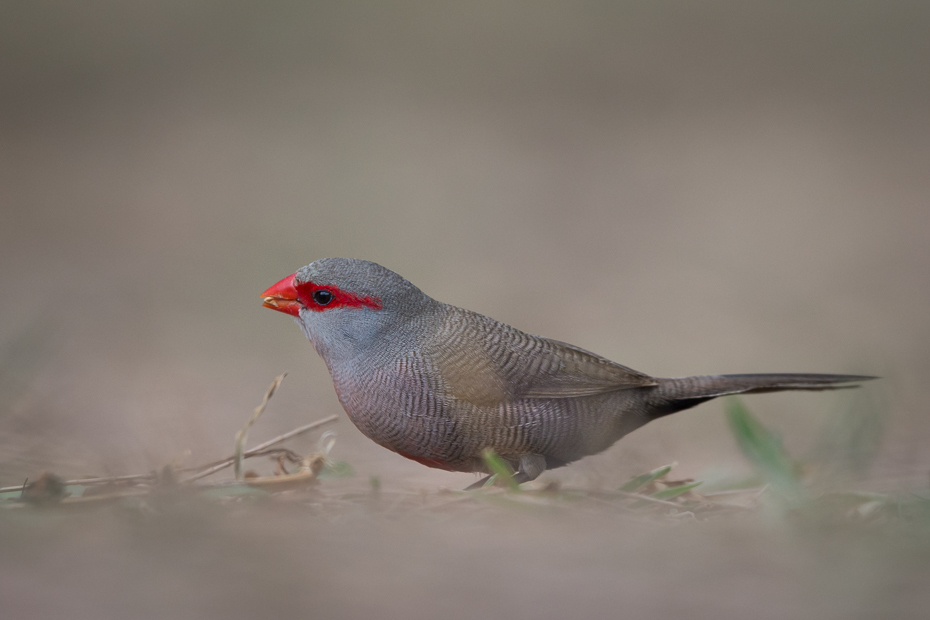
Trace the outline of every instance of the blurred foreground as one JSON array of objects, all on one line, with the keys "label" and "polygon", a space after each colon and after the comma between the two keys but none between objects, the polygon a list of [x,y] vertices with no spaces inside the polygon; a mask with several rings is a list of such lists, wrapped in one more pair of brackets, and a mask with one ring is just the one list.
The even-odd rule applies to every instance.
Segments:
[{"label": "blurred foreground", "polygon": [[[657,618],[923,618],[930,600],[930,495],[817,490],[817,478],[829,477],[829,469],[812,470],[783,450],[781,442],[738,401],[730,399],[727,414],[735,440],[754,467],[754,475],[742,481],[670,481],[673,464],[636,476],[618,489],[580,489],[536,482],[517,487],[502,460],[485,455],[499,485],[468,492],[444,490],[415,492],[384,487],[380,479],[358,480],[349,464],[328,459],[332,436],[322,435],[319,451],[304,458],[278,446],[276,475],[261,477],[249,469],[238,481],[202,482],[203,467],[174,472],[168,468],[141,479],[61,483],[47,474],[20,492],[0,492],[1,599],[6,617],[135,618],[243,618],[294,615],[330,618],[614,617]],[[258,456],[237,441],[236,460]],[[289,472],[286,461],[301,467]]]},{"label": "blurred foreground", "polygon": [[0,594],[5,618],[241,618],[294,616],[318,618],[563,618],[572,617],[785,619],[924,618],[930,599],[930,532],[926,513],[917,522],[889,517],[851,522],[805,518],[788,522],[774,521],[758,511],[699,519],[693,516],[663,517],[632,512],[588,492],[572,499],[525,493],[515,500],[501,490],[462,499],[447,494],[375,492],[348,481],[329,481],[314,491],[225,504],[168,496],[147,503],[92,510],[0,511]]}]

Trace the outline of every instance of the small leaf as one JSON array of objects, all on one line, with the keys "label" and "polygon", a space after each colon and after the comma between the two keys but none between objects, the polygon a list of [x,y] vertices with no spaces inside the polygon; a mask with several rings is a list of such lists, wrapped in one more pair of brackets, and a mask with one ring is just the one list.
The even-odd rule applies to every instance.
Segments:
[{"label": "small leaf", "polygon": [[509,464],[503,459],[491,448],[485,448],[481,454],[488,468],[495,477],[495,482],[500,481],[512,491],[519,491],[519,485],[513,476],[513,471]]},{"label": "small leaf", "polygon": [[668,500],[683,494],[702,484],[702,481],[696,481],[694,482],[677,486],[665,488],[650,495],[651,498]]},{"label": "small leaf", "polygon": [[653,470],[649,472],[633,477],[618,490],[629,493],[635,492],[645,486],[663,477],[669,473],[675,464],[674,463]]}]

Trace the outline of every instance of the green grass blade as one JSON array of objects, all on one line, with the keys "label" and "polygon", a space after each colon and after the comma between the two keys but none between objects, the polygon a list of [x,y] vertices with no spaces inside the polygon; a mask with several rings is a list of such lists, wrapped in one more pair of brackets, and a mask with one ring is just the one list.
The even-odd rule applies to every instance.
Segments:
[{"label": "green grass blade", "polygon": [[519,484],[514,478],[513,471],[507,462],[500,457],[492,448],[485,448],[482,453],[482,457],[492,475],[496,476],[496,480],[501,481],[512,491],[519,491]]},{"label": "green grass blade", "polygon": [[800,483],[795,472],[795,464],[782,446],[780,439],[761,424],[749,411],[739,399],[730,397],[726,403],[726,415],[729,427],[740,449],[760,475],[771,485],[774,491],[786,499],[795,500],[799,499],[801,492]]},{"label": "green grass blade", "polygon": [[634,477],[618,489],[623,492],[631,493],[635,492],[654,481],[663,477],[669,473],[675,464],[670,464],[651,471]]},{"label": "green grass blade", "polygon": [[702,481],[695,481],[695,482],[673,487],[669,487],[656,492],[649,496],[653,498],[658,499],[668,500],[683,494],[688,491],[702,484]]}]

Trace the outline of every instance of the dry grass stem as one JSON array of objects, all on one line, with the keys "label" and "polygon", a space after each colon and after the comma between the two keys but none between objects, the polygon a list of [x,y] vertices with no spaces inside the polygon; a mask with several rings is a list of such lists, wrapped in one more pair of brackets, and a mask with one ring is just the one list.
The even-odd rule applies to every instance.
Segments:
[{"label": "dry grass stem", "polygon": [[[102,487],[110,484],[121,488],[113,493],[96,493],[86,497],[70,497],[63,500],[68,503],[85,503],[109,498],[145,494],[149,490],[141,487],[165,486],[179,483],[188,484],[220,471],[232,465],[236,465],[236,479],[242,481],[241,463],[247,458],[263,456],[273,456],[278,458],[279,475],[265,478],[252,477],[246,481],[248,485],[280,489],[298,486],[314,479],[324,467],[326,457],[334,442],[334,436],[325,436],[326,445],[321,447],[320,453],[304,457],[286,448],[274,447],[287,440],[338,420],[338,416],[334,415],[309,423],[266,441],[249,450],[243,449],[249,429],[263,413],[268,403],[287,374],[285,373],[275,378],[247,423],[236,435],[236,446],[234,455],[220,460],[188,468],[176,468],[169,466],[149,473],[106,477],[91,477],[62,481],[61,486]],[[0,488],[0,493],[21,491],[26,492],[31,486],[28,479],[21,484]],[[282,468],[285,460],[301,466],[298,472],[292,475]],[[197,472],[179,481],[177,473]]]}]

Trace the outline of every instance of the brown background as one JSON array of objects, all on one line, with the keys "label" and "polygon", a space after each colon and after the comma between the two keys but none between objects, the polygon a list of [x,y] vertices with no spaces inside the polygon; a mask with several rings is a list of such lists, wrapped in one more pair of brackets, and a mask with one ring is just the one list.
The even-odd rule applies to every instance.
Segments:
[{"label": "brown background", "polygon": [[[274,375],[292,372],[252,437],[259,441],[340,409],[322,362],[287,318],[260,308],[259,292],[320,256],[350,256],[382,262],[439,299],[484,313],[528,331],[568,341],[655,376],[779,371],[880,373],[883,382],[855,393],[758,396],[749,403],[795,454],[806,452],[830,413],[868,401],[884,414],[885,441],[864,485],[924,489],[929,466],[926,377],[930,374],[930,207],[930,9],[923,3],[843,2],[761,4],[681,2],[257,3],[181,2],[14,3],[0,7],[0,352],[0,484],[13,484],[46,468],[68,475],[142,472],[172,461],[189,465],[222,456]],[[744,468],[716,402],[643,428],[607,452],[546,476],[575,486],[615,486],[634,473],[677,460],[683,476]],[[334,455],[355,465],[360,483],[377,474],[385,488],[424,489],[465,486],[472,477],[429,470],[376,447],[342,419]],[[541,539],[560,537],[558,529],[535,523]],[[517,556],[537,544],[517,539]],[[509,571],[500,579],[536,584]],[[721,555],[722,572],[739,564]],[[636,598],[643,611],[660,609]]]}]

